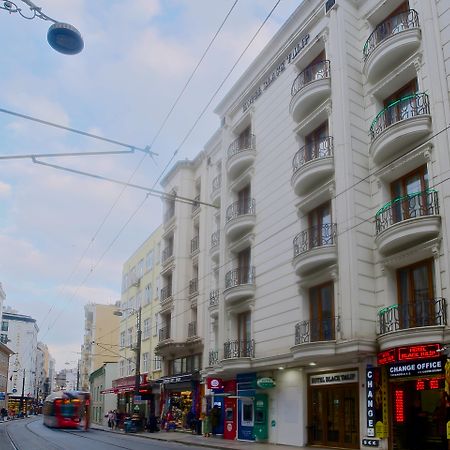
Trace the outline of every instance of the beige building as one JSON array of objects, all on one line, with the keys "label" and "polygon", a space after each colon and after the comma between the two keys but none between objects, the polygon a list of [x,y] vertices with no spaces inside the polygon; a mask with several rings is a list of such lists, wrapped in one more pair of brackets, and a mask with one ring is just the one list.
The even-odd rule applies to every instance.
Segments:
[{"label": "beige building", "polygon": [[[137,329],[140,322],[141,330],[141,341],[140,362],[141,384],[144,390],[146,385],[150,386],[154,380],[160,377],[161,364],[159,358],[155,356],[154,351],[157,341],[160,320],[159,316],[160,306],[159,300],[160,280],[160,246],[163,229],[159,226],[130,257],[124,264],[123,269],[121,304],[122,318],[121,316],[119,341],[121,357],[119,361],[118,375],[120,379],[115,384],[123,387],[123,392],[116,389],[119,395],[119,405],[121,410],[129,409],[131,396],[124,393],[135,385],[135,375],[137,336]],[[155,388],[148,393],[142,392],[143,401],[143,412],[147,415],[150,409],[156,407]],[[137,313],[141,311],[140,321]]]},{"label": "beige building", "polygon": [[0,408],[7,408],[7,384],[8,378],[9,356],[13,353],[7,346],[0,342]]},{"label": "beige building", "polygon": [[113,314],[120,307],[119,302],[107,305],[91,303],[85,306],[85,323],[84,342],[81,348],[80,377],[80,389],[85,390],[89,390],[89,378],[90,374],[102,366],[106,362],[113,362],[118,360],[117,347],[117,343],[119,339],[119,317]]}]

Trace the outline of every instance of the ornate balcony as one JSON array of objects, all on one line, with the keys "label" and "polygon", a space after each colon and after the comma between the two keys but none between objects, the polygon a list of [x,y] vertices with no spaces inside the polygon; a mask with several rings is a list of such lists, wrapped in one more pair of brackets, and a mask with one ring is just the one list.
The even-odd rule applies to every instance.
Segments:
[{"label": "ornate balcony", "polygon": [[191,254],[193,254],[199,251],[199,237],[198,235],[191,239]]},{"label": "ornate balcony", "polygon": [[437,236],[441,230],[440,222],[438,193],[431,188],[426,191],[412,194],[392,200],[377,212],[375,217],[376,233],[376,241],[379,252],[385,256],[412,246],[421,242],[425,242]]},{"label": "ornate balcony", "polygon": [[211,367],[215,366],[219,364],[219,354],[218,350],[213,350],[209,351],[209,366]]},{"label": "ornate balcony", "polygon": [[291,183],[296,194],[300,195],[304,194],[319,184],[325,179],[331,176],[334,171],[333,146],[333,138],[328,136],[317,142],[303,146],[295,155],[292,162],[293,172]]},{"label": "ornate balcony", "polygon": [[231,179],[233,179],[240,173],[252,165],[256,156],[255,136],[252,134],[242,137],[242,136],[233,141],[230,145],[227,152],[227,172]]},{"label": "ornate balcony", "polygon": [[212,259],[216,261],[219,259],[220,251],[220,230],[218,230],[211,234],[211,240],[210,255]]},{"label": "ornate balcony", "polygon": [[316,107],[323,102],[326,98],[330,96],[331,91],[330,72],[330,61],[325,60],[308,67],[296,77],[292,86],[291,91],[290,113],[295,121],[298,122],[305,117]]},{"label": "ornate balcony", "polygon": [[378,334],[381,335],[407,329],[420,327],[435,326],[443,326],[447,325],[447,306],[445,298],[435,298],[431,299],[417,300],[417,302],[400,305],[394,305],[381,309],[378,313],[378,317],[379,327]]},{"label": "ornate balcony", "polygon": [[214,178],[212,182],[211,201],[212,203],[217,202],[220,197],[221,190],[221,186],[222,178],[220,173],[219,175]]},{"label": "ornate balcony", "polygon": [[170,261],[173,256],[173,247],[171,246],[164,248],[161,253],[161,263],[163,266],[169,264]]},{"label": "ornate balcony", "polygon": [[390,104],[377,115],[370,128],[371,142],[370,152],[375,163],[379,164],[406,151],[408,147],[418,142],[431,132],[431,120],[428,95],[424,93],[418,93],[406,96]]},{"label": "ornate balcony", "polygon": [[172,289],[171,285],[170,285],[163,287],[160,292],[160,300],[161,306],[172,300]]},{"label": "ornate balcony", "polygon": [[170,339],[170,328],[166,327],[159,329],[159,342],[161,342]]},{"label": "ornate balcony", "polygon": [[200,195],[199,193],[196,197],[195,195],[194,201],[192,205],[192,213],[193,215],[197,213],[199,211],[200,207],[200,203],[198,203],[200,200]]},{"label": "ornate balcony", "polygon": [[298,275],[303,275],[313,270],[335,263],[337,260],[336,240],[337,228],[335,223],[329,223],[318,227],[316,226],[303,231],[296,236],[293,241],[294,253],[293,265],[295,270]]},{"label": "ornate balcony", "polygon": [[251,267],[239,267],[228,272],[225,276],[225,283],[224,300],[228,303],[253,297],[255,292],[255,269],[252,265]]},{"label": "ornate balcony", "polygon": [[229,341],[224,343],[224,359],[241,358],[255,358],[255,343],[253,339],[249,340],[239,340]]},{"label": "ornate balcony", "polygon": [[218,289],[210,292],[209,301],[209,308],[216,308],[219,304],[219,299],[220,293]]},{"label": "ornate balcony", "polygon": [[297,323],[295,327],[295,345],[306,344],[314,342],[329,341],[334,341],[336,338],[336,331],[338,331],[339,321],[339,317],[330,317],[319,320],[307,320]]},{"label": "ornate balcony", "polygon": [[198,295],[198,278],[195,278],[189,281],[189,296],[193,296]]},{"label": "ornate balcony", "polygon": [[366,42],[363,49],[364,65],[364,72],[369,81],[373,83],[377,81],[395,67],[414,53],[420,44],[421,37],[418,13],[414,10],[410,10],[389,18],[377,26]]},{"label": "ornate balcony", "polygon": [[197,322],[195,321],[188,323],[188,338],[193,338],[198,336],[197,331]]},{"label": "ornate balcony", "polygon": [[225,234],[231,239],[248,232],[254,227],[256,221],[255,208],[255,200],[250,198],[251,199],[241,200],[235,202],[229,206],[226,211],[225,224]]}]

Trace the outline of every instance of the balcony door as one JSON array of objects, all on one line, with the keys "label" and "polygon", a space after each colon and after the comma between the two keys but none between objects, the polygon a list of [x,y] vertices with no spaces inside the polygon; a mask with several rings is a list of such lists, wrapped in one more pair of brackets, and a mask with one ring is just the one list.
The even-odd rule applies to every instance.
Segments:
[{"label": "balcony door", "polygon": [[310,342],[335,340],[334,311],[334,304],[333,283],[330,282],[325,284],[311,288],[309,293],[310,305]]},{"label": "balcony door", "polygon": [[238,148],[241,149],[246,149],[251,147],[251,127],[249,126],[243,130],[239,135],[238,140]]},{"label": "balcony door", "polygon": [[238,337],[238,341],[239,357],[247,357],[251,356],[251,315],[250,311],[246,311],[237,315]]},{"label": "balcony door", "polygon": [[249,247],[238,253],[238,275],[237,273],[238,279],[238,284],[246,284],[251,282],[250,277],[250,262],[251,254],[250,247]]},{"label": "balcony door", "polygon": [[315,159],[323,157],[328,156],[328,148],[325,139],[328,135],[328,122],[325,122],[309,134],[305,136],[305,162]]},{"label": "balcony door", "polygon": [[427,196],[426,191],[428,188],[428,177],[426,164],[414,171],[395,181],[391,185],[391,193],[393,201],[393,219],[394,223],[410,218],[418,217],[422,215],[426,215],[428,209],[427,204]]},{"label": "balcony door", "polygon": [[415,97],[405,100],[400,101],[400,100],[417,93],[418,89],[417,79],[413,79],[402,87],[397,91],[388,97],[384,99],[384,108],[391,106],[386,111],[386,126],[391,125],[401,120],[410,118],[416,115],[417,107]]},{"label": "balcony door", "polygon": [[309,225],[309,249],[325,245],[333,244],[331,209],[331,202],[326,202],[309,213],[308,217]]},{"label": "balcony door", "polygon": [[399,317],[400,327],[403,329],[424,326],[435,325],[434,288],[433,260],[429,259],[397,270],[397,280],[399,303]]}]

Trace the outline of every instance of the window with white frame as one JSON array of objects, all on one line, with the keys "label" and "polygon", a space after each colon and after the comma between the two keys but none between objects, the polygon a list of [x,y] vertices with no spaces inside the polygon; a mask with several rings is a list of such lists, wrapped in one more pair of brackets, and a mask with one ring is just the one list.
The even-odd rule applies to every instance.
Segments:
[{"label": "window with white frame", "polygon": [[142,368],[143,372],[148,372],[149,368],[149,354],[150,353],[146,352],[142,354],[143,358],[143,364]]},{"label": "window with white frame", "polygon": [[156,280],[156,295],[155,299],[157,300],[159,299],[159,295],[160,281],[160,277],[158,276]]},{"label": "window with white frame", "polygon": [[127,367],[127,375],[131,375],[132,374],[133,366],[133,361],[130,357],[127,361],[128,362]]},{"label": "window with white frame", "polygon": [[148,284],[145,288],[145,304],[149,304],[151,302],[152,296],[152,288],[151,284]]},{"label": "window with white frame", "polygon": [[142,276],[144,272],[144,259],[141,259],[138,264],[137,267],[137,274],[138,278],[142,277]]},{"label": "window with white frame", "polygon": [[125,331],[124,331],[120,333],[120,347],[125,347],[125,333],[126,335]]},{"label": "window with white frame", "polygon": [[119,367],[119,375],[120,377],[124,377],[125,375],[125,362],[124,360],[120,360]]},{"label": "window with white frame", "polygon": [[156,336],[158,335],[159,330],[161,326],[161,318],[159,313],[156,313],[155,316],[155,323],[153,335]]},{"label": "window with white frame", "polygon": [[152,250],[148,252],[146,256],[146,268],[149,272],[153,267],[153,264],[154,254],[153,250]]},{"label": "window with white frame", "polygon": [[127,337],[127,346],[131,346],[133,341],[133,328],[129,328],[128,330]]},{"label": "window with white frame", "polygon": [[143,321],[143,339],[146,339],[150,337],[151,324],[151,320],[152,319],[148,318]]},{"label": "window with white frame", "polygon": [[159,356],[155,356],[154,361],[154,370],[157,371],[157,370],[161,370],[161,357]]},{"label": "window with white frame", "polygon": [[136,296],[136,304],[135,309],[138,310],[136,309],[140,309],[138,308],[142,306],[142,292],[138,292]]}]

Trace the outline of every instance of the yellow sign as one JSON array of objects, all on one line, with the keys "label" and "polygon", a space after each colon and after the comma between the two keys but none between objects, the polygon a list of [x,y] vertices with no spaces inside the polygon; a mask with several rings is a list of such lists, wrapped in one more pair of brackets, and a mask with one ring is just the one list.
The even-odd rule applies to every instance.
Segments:
[{"label": "yellow sign", "polygon": [[380,421],[378,421],[375,426],[375,433],[376,437],[382,439],[387,437],[387,427]]},{"label": "yellow sign", "polygon": [[447,432],[447,439],[450,439],[450,421],[448,421],[447,424],[446,428]]}]

